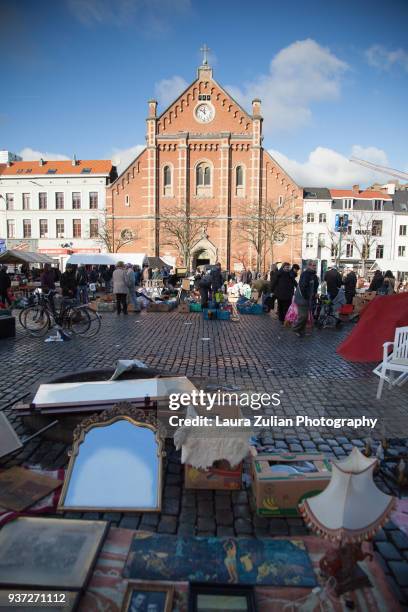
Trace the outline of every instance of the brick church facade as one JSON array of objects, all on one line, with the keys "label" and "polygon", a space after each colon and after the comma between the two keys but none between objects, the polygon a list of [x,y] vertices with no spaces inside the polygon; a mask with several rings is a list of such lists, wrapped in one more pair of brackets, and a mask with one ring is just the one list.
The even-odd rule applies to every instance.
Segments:
[{"label": "brick church facade", "polygon": [[[290,211],[297,220],[302,218],[303,192],[263,148],[261,100],[253,100],[251,116],[213,79],[212,70],[205,60],[198,70],[196,79],[161,115],[157,115],[157,102],[151,99],[148,104],[146,147],[138,156],[107,189],[107,219],[115,236],[133,236],[133,240],[120,248],[120,253],[133,252],[145,252],[150,256],[175,256],[179,265],[183,264],[174,244],[169,246],[161,216],[186,210],[203,225],[191,250],[191,266],[219,261],[224,269],[237,270],[243,266],[254,269],[258,266],[256,249],[245,233],[245,210],[261,210],[267,201],[285,201],[290,203]],[[273,247],[273,261],[301,262],[301,222],[292,225]],[[265,252],[263,268],[269,268],[271,255]]]}]

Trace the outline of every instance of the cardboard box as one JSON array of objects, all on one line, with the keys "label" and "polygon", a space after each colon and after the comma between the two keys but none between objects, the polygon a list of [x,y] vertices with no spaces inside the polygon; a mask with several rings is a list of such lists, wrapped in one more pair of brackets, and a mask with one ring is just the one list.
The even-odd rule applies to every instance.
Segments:
[{"label": "cardboard box", "polygon": [[[331,479],[331,464],[321,453],[271,453],[269,454],[260,454],[252,458],[251,464],[252,480],[252,491],[255,501],[257,514],[264,516],[299,516],[298,505],[306,498],[314,496],[325,489]],[[305,473],[291,473],[285,471],[273,472],[270,466],[277,465],[291,466],[301,462],[308,462],[314,465],[314,471]]]},{"label": "cardboard box", "polygon": [[184,303],[180,303],[178,308],[178,312],[186,314],[190,312],[190,304],[186,302]]},{"label": "cardboard box", "polygon": [[174,307],[173,304],[163,303],[150,303],[147,307],[147,312],[167,312],[171,311]]},{"label": "cardboard box", "polygon": [[115,311],[115,304],[112,302],[97,301],[96,306],[97,313],[98,312],[111,312],[111,313]]},{"label": "cardboard box", "polygon": [[211,468],[204,470],[195,468],[189,465],[185,465],[185,489],[191,489],[222,490],[238,490],[241,488],[242,476],[242,461],[239,465],[232,468],[227,461],[216,462]]}]

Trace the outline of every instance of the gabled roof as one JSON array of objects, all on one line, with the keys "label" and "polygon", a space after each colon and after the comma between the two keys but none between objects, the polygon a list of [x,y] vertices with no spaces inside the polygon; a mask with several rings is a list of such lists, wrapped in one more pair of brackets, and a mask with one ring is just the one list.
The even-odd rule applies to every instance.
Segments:
[{"label": "gabled roof", "polygon": [[74,167],[71,160],[63,161],[53,161],[49,160],[45,161],[40,166],[40,161],[31,161],[11,162],[10,164],[0,165],[0,176],[16,176],[21,177],[29,175],[47,175],[51,176],[66,175],[81,175],[85,176],[95,174],[100,174],[109,175],[113,167],[111,160],[78,160]]},{"label": "gabled roof", "polygon": [[304,191],[303,195],[304,199],[328,200],[332,199],[329,189],[322,187],[304,187],[303,190]]},{"label": "gabled roof", "polygon": [[379,191],[367,190],[363,190],[355,191],[351,189],[330,189],[330,192],[333,199],[342,198],[351,198],[360,200],[365,199],[373,199],[386,200],[391,201],[393,198],[386,193]]}]

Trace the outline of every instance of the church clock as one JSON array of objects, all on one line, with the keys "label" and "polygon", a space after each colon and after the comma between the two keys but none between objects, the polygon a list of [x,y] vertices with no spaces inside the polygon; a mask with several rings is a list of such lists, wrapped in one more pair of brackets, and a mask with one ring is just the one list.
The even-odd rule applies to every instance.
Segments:
[{"label": "church clock", "polygon": [[213,106],[207,103],[201,103],[196,107],[195,112],[195,116],[198,121],[202,123],[207,123],[213,120],[215,113]]}]

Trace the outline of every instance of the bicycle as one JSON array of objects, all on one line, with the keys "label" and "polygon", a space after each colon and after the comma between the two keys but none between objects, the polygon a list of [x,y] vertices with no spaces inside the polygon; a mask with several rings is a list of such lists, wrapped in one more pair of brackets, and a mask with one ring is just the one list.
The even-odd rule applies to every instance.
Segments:
[{"label": "bicycle", "polygon": [[33,337],[40,337],[46,334],[52,327],[56,326],[69,333],[71,332],[75,335],[89,338],[94,336],[99,332],[101,325],[101,318],[99,314],[91,309],[86,305],[79,305],[75,299],[63,298],[58,312],[53,297],[58,293],[53,290],[45,294],[38,293],[34,298],[35,303],[28,306],[21,311],[19,315],[19,321],[23,328],[27,330]]}]

